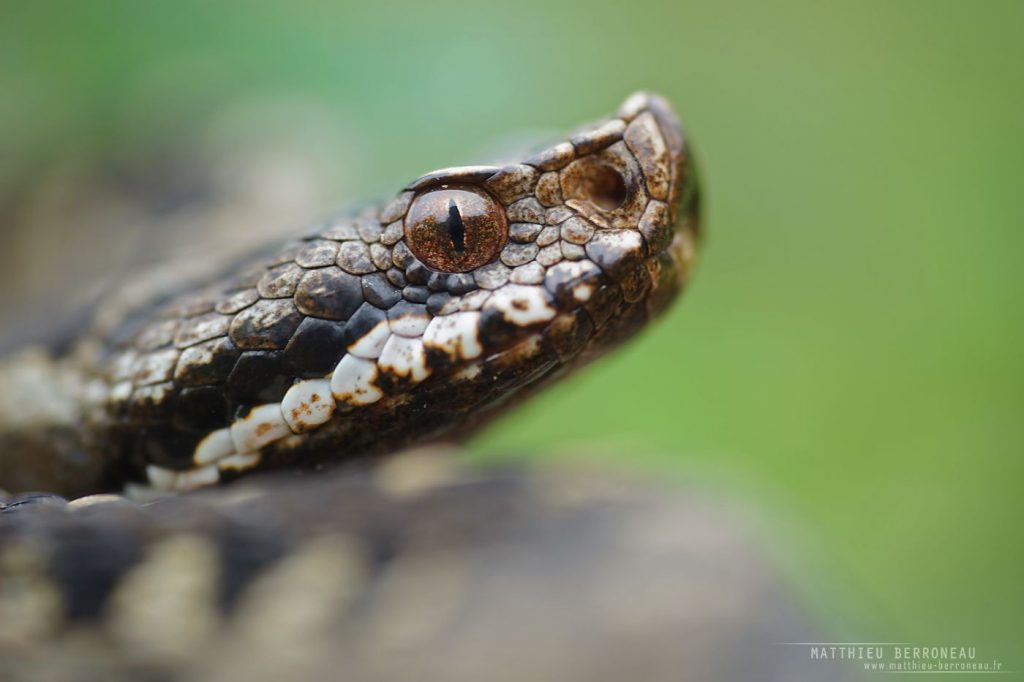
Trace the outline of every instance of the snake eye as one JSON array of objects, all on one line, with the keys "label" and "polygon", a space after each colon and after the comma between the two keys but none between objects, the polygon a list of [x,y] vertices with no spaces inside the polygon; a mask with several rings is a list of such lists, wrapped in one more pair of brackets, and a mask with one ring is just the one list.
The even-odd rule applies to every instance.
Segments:
[{"label": "snake eye", "polygon": [[504,211],[495,200],[482,190],[467,186],[447,186],[436,189],[428,190],[414,198],[406,216],[404,230],[407,245],[416,257],[433,269],[448,272],[467,272],[487,263],[497,257],[507,240],[508,231]]}]

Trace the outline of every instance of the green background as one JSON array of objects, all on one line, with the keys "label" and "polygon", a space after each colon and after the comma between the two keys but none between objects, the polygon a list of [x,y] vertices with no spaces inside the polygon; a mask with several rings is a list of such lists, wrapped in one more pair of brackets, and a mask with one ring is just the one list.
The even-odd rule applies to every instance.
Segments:
[{"label": "green background", "polygon": [[240,102],[276,97],[312,102],[358,140],[363,168],[337,184],[338,197],[378,196],[426,170],[457,162],[503,132],[533,127],[564,128],[613,110],[626,94],[641,87],[662,91],[680,108],[703,161],[708,235],[700,269],[683,301],[650,334],[497,425],[473,445],[482,456],[590,451],[724,491],[764,518],[780,539],[778,555],[813,608],[831,622],[838,638],[966,645],[1022,669],[1021,479],[1024,474],[1024,322],[1020,262],[1024,253],[1024,130],[1024,2],[658,2],[377,3],[35,2],[6,1],[0,11],[0,180],[9,186],[69,152],[82,156],[188,135],[195,125]]}]

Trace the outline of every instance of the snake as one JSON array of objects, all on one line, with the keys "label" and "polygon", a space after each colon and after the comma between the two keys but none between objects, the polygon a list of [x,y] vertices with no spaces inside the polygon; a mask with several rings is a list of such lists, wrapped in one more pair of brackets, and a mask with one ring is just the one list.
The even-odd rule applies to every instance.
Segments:
[{"label": "snake", "polygon": [[[225,483],[248,473],[276,469],[308,469],[378,457],[413,445],[462,439],[497,414],[630,338],[664,310],[689,277],[695,257],[699,217],[696,175],[679,120],[664,98],[642,92],[627,99],[614,117],[591,125],[515,164],[443,168],[420,176],[386,202],[336,217],[281,245],[229,265],[206,281],[172,281],[157,287],[132,281],[100,304],[60,361],[59,380],[29,380],[30,388],[6,390],[13,422],[27,422],[24,392],[38,401],[62,401],[66,408],[60,449],[4,469],[48,472],[31,483],[38,488],[78,495],[123,490],[138,499]],[[23,483],[0,480],[7,488]]]},{"label": "snake", "polygon": [[[662,314],[690,280],[701,230],[699,181],[690,142],[670,103],[656,93],[638,92],[625,99],[618,111],[510,164],[449,167],[423,174],[389,199],[343,213],[275,246],[222,262],[210,254],[211,272],[187,275],[185,264],[128,282],[95,305],[81,329],[47,349],[27,349],[0,366],[0,487],[12,491],[0,495],[0,674],[19,679],[326,679],[344,669],[346,679],[574,679],[557,660],[604,661],[595,644],[637,618],[631,604],[655,614],[672,588],[752,595],[749,601],[780,612],[793,610],[774,588],[732,577],[736,567],[764,564],[741,543],[698,545],[644,544],[651,528],[700,528],[687,538],[717,537],[708,515],[659,503],[649,489],[518,471],[484,474],[454,465],[449,449],[504,412],[631,339]],[[554,634],[529,642],[537,666],[503,659],[494,645],[544,631],[543,623],[516,613],[516,603],[556,603],[581,590],[605,605],[601,638],[589,610],[573,616],[587,642],[545,652]],[[673,679],[695,648],[644,637],[640,659],[667,665],[648,679]],[[483,601],[493,606],[457,637],[436,638],[437,622]],[[619,669],[615,660],[580,672],[578,679],[622,679],[638,668]],[[461,601],[458,595],[485,583],[465,571],[465,556],[501,585]],[[690,629],[709,614],[693,604],[665,620]],[[652,585],[663,579],[667,590],[637,601],[637,571]],[[747,634],[757,621],[744,610],[729,623]],[[469,635],[479,626],[505,629],[482,644]],[[533,561],[555,562],[537,574]],[[525,543],[537,552],[509,551]]]}]

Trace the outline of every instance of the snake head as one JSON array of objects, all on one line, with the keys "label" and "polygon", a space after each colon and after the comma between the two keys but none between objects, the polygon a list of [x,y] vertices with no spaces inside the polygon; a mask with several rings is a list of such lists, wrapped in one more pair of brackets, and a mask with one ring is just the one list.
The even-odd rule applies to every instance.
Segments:
[{"label": "snake head", "polygon": [[[461,167],[435,171],[416,180],[384,213],[396,236],[401,221],[402,237],[395,250],[416,269],[422,263],[433,272],[470,273],[484,303],[475,321],[484,354],[497,352],[543,327],[544,338],[557,347],[563,363],[577,356],[590,358],[625,338],[666,307],[682,287],[692,270],[699,222],[698,182],[681,124],[666,99],[641,91],[629,97],[612,118],[584,127],[561,142],[518,163],[500,167]],[[473,306],[461,297],[438,311],[449,315]]]},{"label": "snake head", "polygon": [[184,490],[224,480],[250,469],[327,463],[378,455],[418,443],[458,437],[507,406],[629,338],[668,304],[686,281],[693,265],[699,218],[696,175],[683,131],[669,104],[656,94],[638,93],[628,98],[614,117],[586,127],[541,152],[510,165],[445,168],[419,177],[383,206],[332,220],[270,257],[249,263],[222,281],[165,305],[100,370],[108,389],[94,391],[104,402],[96,410],[123,477],[167,490]]}]

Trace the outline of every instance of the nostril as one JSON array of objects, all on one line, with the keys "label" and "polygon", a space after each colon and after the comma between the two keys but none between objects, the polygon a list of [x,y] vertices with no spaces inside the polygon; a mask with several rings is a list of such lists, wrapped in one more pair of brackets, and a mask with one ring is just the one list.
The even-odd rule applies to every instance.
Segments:
[{"label": "nostril", "polygon": [[623,206],[629,198],[630,190],[623,173],[612,162],[590,156],[575,161],[561,171],[561,182],[563,193],[566,198],[584,201],[603,212],[613,211]]},{"label": "nostril", "polygon": [[599,208],[605,211],[614,210],[622,206],[627,197],[627,190],[625,182],[621,174],[612,167],[602,164],[595,164],[583,180],[583,193],[589,201]]}]

